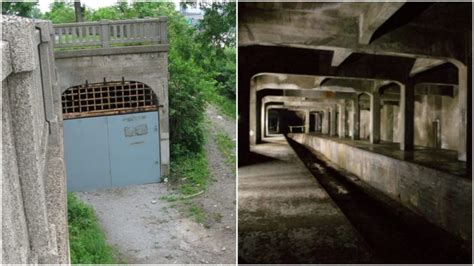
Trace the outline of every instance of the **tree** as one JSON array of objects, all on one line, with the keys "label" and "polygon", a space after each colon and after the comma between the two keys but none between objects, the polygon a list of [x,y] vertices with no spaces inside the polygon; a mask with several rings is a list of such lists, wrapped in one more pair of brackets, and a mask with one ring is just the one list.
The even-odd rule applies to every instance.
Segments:
[{"label": "tree", "polygon": [[198,37],[202,43],[210,45],[219,50],[228,47],[235,46],[235,36],[236,14],[236,4],[232,2],[216,2],[210,3],[204,2],[200,4],[200,8],[204,11],[204,17],[198,27],[200,31]]},{"label": "tree", "polygon": [[27,17],[38,17],[40,14],[38,6],[37,8],[38,2],[17,2],[5,1],[7,2],[2,2],[2,14],[13,15]]},{"label": "tree", "polygon": [[71,3],[61,2],[53,2],[50,6],[50,11],[45,13],[43,17],[44,17],[44,19],[50,20],[54,23],[70,23],[75,22],[75,13],[74,8],[73,8]]},{"label": "tree", "polygon": [[82,9],[80,0],[78,0],[74,2],[75,16],[76,22],[82,22],[83,20]]}]

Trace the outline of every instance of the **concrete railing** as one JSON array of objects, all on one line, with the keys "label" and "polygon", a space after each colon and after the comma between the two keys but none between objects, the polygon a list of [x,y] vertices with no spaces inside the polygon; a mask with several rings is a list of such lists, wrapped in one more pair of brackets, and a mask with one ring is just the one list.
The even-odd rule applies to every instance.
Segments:
[{"label": "concrete railing", "polygon": [[78,23],[54,24],[54,44],[55,48],[63,48],[85,46],[99,46],[103,48],[107,48],[115,44],[150,43],[168,44],[167,38],[166,25],[167,21],[166,17],[162,17],[155,19],[143,19],[127,20],[109,21],[105,20],[98,22],[88,22]]}]

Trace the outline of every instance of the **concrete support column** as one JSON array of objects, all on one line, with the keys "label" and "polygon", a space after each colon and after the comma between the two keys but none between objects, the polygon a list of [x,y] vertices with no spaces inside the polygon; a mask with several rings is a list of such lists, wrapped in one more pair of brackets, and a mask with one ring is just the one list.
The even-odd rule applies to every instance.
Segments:
[{"label": "concrete support column", "polygon": [[266,107],[264,102],[262,101],[261,105],[260,120],[260,131],[261,139],[262,139],[268,135],[267,131],[266,131],[268,124],[268,113],[269,109],[267,108]]},{"label": "concrete support column", "polygon": [[255,88],[255,85],[253,81],[251,81],[250,90],[249,111],[249,142],[250,146],[252,146],[256,144],[257,138],[256,134],[257,122],[257,115],[256,96],[257,92]]},{"label": "concrete support column", "polygon": [[385,127],[383,131],[385,132],[386,136],[385,135],[385,140],[392,142],[394,141],[393,138],[394,126],[393,109],[394,109],[392,105],[385,104],[383,108],[384,112],[383,113],[383,119]]},{"label": "concrete support column", "polygon": [[319,113],[314,113],[314,118],[315,116],[314,123],[314,131],[317,132],[319,131],[319,126],[320,120]]},{"label": "concrete support column", "polygon": [[378,91],[377,91],[375,87],[370,99],[370,143],[379,143],[380,141],[380,96]]},{"label": "concrete support column", "polygon": [[337,106],[334,106],[330,108],[331,115],[330,116],[330,136],[336,136],[337,132],[336,131],[336,125],[337,121],[336,118],[336,114]]},{"label": "concrete support column", "polygon": [[345,100],[341,103],[339,111],[339,133],[338,133],[340,138],[345,138],[346,134],[346,105]]},{"label": "concrete support column", "polygon": [[414,83],[410,81],[400,86],[400,101],[401,123],[401,135],[400,149],[406,151],[413,150],[414,146]]},{"label": "concrete support column", "polygon": [[456,65],[458,69],[458,84],[459,82],[458,91],[458,103],[460,115],[459,134],[458,133],[459,138],[458,147],[458,160],[463,161],[467,161],[467,152],[468,136],[467,132],[468,126],[467,117],[468,111],[467,107],[468,95],[468,75],[471,73],[468,73],[468,68],[463,64],[460,63]]},{"label": "concrete support column", "polygon": [[328,134],[329,132],[329,118],[328,120],[329,112],[326,110],[323,111],[322,129],[322,131],[323,134]]},{"label": "concrete support column", "polygon": [[305,110],[305,124],[304,131],[305,133],[309,133],[310,121],[310,110]]},{"label": "concrete support column", "polygon": [[358,95],[357,94],[355,96],[352,102],[352,106],[353,114],[352,112],[353,117],[353,121],[352,126],[353,126],[352,133],[353,131],[352,138],[354,140],[359,140],[359,136],[360,120],[359,100]]}]

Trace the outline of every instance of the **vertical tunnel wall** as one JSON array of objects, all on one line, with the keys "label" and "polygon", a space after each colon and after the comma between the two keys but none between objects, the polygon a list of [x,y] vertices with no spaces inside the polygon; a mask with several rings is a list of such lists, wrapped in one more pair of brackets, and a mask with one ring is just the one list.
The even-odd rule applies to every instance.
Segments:
[{"label": "vertical tunnel wall", "polygon": [[69,263],[65,170],[63,158],[62,121],[60,96],[52,93],[57,84],[51,35],[52,27],[51,22],[34,20],[13,16],[2,16],[2,23],[2,118],[2,234],[2,263],[45,263],[50,264]]},{"label": "vertical tunnel wall", "polygon": [[[415,107],[414,144],[418,146],[436,147],[434,123],[438,118],[440,122],[440,142],[442,149],[456,150],[458,148],[459,112],[458,101],[456,97],[443,96],[439,95],[422,95],[420,101],[415,101]],[[383,105],[381,111],[381,139],[384,141],[395,142],[399,143],[401,139],[401,120],[399,110],[399,106],[395,105]],[[361,116],[361,124],[364,121]]]}]

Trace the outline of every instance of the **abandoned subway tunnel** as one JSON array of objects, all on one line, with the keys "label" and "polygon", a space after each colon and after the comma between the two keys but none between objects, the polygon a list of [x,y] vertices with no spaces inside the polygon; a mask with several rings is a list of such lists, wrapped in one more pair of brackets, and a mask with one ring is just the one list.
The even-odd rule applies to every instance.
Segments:
[{"label": "abandoned subway tunnel", "polygon": [[388,3],[239,3],[239,33],[238,51],[239,173],[239,263],[471,263],[471,227],[472,207],[471,143],[472,3]]}]

